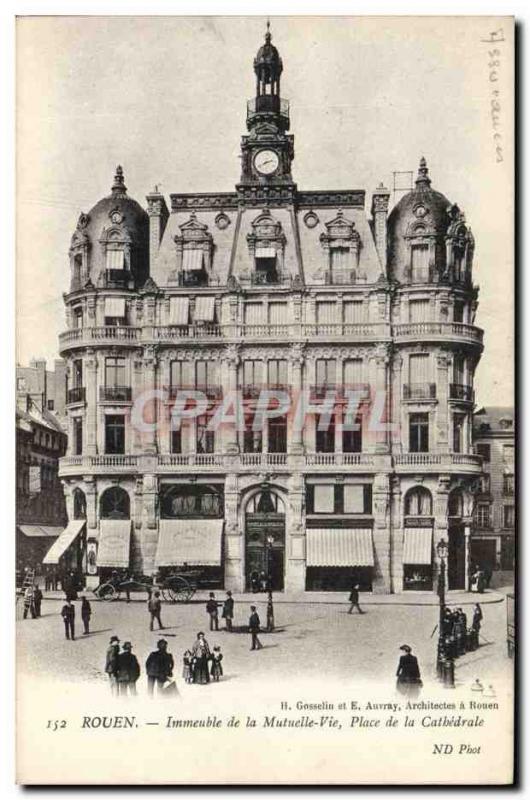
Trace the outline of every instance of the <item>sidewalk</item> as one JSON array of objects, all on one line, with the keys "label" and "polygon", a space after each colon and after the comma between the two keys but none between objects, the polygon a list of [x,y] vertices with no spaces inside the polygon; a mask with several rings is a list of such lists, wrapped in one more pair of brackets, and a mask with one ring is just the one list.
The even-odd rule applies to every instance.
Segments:
[{"label": "sidewalk", "polygon": [[[396,594],[382,594],[360,593],[360,606],[384,605],[401,606],[439,606],[439,596],[433,592],[407,592]],[[274,592],[273,599],[275,604],[347,605],[349,592]],[[500,603],[505,599],[505,591],[488,590],[482,594],[460,591],[449,591],[446,596],[446,605],[459,607],[466,605]],[[267,594],[262,592],[258,593],[233,593],[235,603],[260,605],[267,603]],[[207,601],[210,590],[196,592],[188,604],[203,603]],[[48,600],[64,601],[64,592],[45,592],[44,598]],[[142,592],[131,593],[131,602],[147,603],[147,595]],[[91,602],[107,602],[110,606],[114,601],[102,601],[93,595],[92,590],[83,592]],[[216,599],[221,602],[225,596],[225,590],[215,590]],[[122,595],[119,602],[125,602],[125,595]]]}]

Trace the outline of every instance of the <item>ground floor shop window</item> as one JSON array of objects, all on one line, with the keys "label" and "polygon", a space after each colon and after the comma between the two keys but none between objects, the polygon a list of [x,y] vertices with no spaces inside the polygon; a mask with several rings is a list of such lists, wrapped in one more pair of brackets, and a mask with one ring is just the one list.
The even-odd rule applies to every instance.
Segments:
[{"label": "ground floor shop window", "polygon": [[404,590],[419,590],[432,591],[433,585],[432,566],[423,564],[415,565],[404,565],[404,569],[403,586]]},{"label": "ground floor shop window", "polygon": [[306,574],[306,591],[326,591],[349,592],[355,584],[359,584],[359,591],[364,592],[368,592],[372,591],[373,567],[355,567],[307,567]]},{"label": "ground floor shop window", "polygon": [[515,539],[512,537],[505,537],[503,536],[501,540],[501,570],[505,570],[510,571],[514,569],[515,553]]}]

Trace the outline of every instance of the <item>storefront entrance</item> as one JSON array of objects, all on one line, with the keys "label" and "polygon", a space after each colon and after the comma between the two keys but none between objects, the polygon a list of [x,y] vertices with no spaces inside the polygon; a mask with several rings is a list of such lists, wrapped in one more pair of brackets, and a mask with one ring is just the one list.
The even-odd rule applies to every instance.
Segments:
[{"label": "storefront entrance", "polygon": [[449,545],[448,562],[447,568],[448,572],[448,589],[453,590],[461,590],[465,589],[465,560],[466,556],[465,549],[465,543],[464,526],[460,524],[453,524],[448,533],[448,541]]},{"label": "storefront entrance", "polygon": [[477,565],[480,569],[492,571],[496,568],[496,539],[472,539],[470,544],[471,554],[471,565]]},{"label": "storefront entrance", "polygon": [[245,569],[246,589],[250,591],[263,591],[269,588],[273,591],[282,591],[284,587],[285,543],[285,516],[281,500],[273,492],[264,491],[255,496],[249,504],[245,518]]}]

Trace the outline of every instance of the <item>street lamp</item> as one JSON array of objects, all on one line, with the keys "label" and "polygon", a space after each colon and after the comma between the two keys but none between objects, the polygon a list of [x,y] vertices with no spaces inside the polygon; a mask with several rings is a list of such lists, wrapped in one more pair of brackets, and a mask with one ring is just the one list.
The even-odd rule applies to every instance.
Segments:
[{"label": "street lamp", "polygon": [[274,537],[270,534],[266,537],[267,549],[267,588],[270,589],[272,588],[272,578],[271,574],[272,560],[272,553],[274,541]]},{"label": "street lamp", "polygon": [[445,601],[446,581],[446,563],[448,555],[448,543],[442,538],[436,545],[437,554],[439,561],[438,591],[439,601],[439,630],[437,656],[437,674],[439,679],[443,680],[442,669],[442,665],[445,658],[445,644],[443,632],[444,624]]}]

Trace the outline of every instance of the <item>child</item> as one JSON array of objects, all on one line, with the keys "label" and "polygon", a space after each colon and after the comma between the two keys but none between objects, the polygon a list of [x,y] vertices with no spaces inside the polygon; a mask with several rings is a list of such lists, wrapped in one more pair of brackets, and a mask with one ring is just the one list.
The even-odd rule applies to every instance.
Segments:
[{"label": "child", "polygon": [[186,683],[193,683],[192,660],[192,655],[190,650],[185,650],[183,657],[183,671],[182,675]]},{"label": "child", "polygon": [[213,649],[211,671],[211,675],[214,681],[218,682],[220,678],[223,674],[222,662],[223,656],[221,652],[221,648],[219,646],[215,646]]}]

